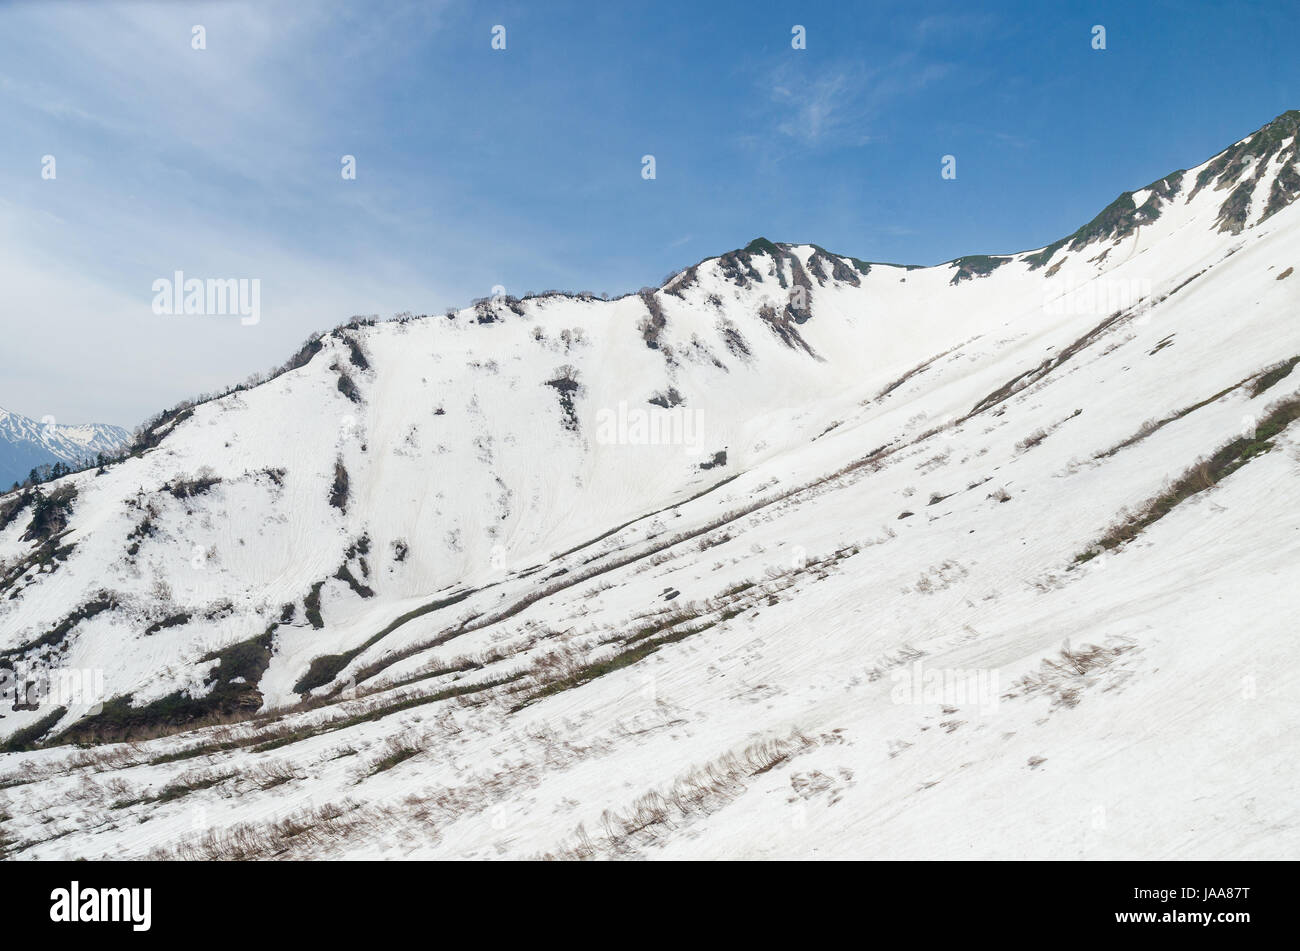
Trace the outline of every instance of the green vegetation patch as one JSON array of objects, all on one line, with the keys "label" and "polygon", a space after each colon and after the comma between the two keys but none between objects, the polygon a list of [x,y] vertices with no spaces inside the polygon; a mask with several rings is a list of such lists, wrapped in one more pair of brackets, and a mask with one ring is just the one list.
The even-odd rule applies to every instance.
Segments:
[{"label": "green vegetation patch", "polygon": [[88,743],[122,741],[156,735],[172,727],[190,724],[209,718],[215,719],[257,709],[262,704],[262,695],[257,685],[270,663],[273,634],[277,625],[273,625],[262,635],[207,654],[200,658],[199,663],[218,662],[205,681],[213,687],[205,696],[196,698],[183,691],[178,691],[140,707],[133,706],[131,694],[115,697],[104,703],[100,713],[77,721],[60,735],[58,742]]}]

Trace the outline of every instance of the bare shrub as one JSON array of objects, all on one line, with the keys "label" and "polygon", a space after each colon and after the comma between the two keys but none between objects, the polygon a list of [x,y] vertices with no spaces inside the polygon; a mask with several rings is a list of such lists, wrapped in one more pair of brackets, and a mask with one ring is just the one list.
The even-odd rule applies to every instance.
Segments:
[{"label": "bare shrub", "polygon": [[632,853],[641,842],[652,842],[662,827],[703,814],[739,796],[752,778],[770,771],[796,755],[817,745],[818,741],[795,729],[788,737],[759,740],[738,752],[729,752],[678,777],[665,790],[651,790],[634,800],[626,812],[607,810],[599,817],[603,835],[594,839],[581,823],[574,829],[571,842],[539,857],[548,860],[581,860]]}]

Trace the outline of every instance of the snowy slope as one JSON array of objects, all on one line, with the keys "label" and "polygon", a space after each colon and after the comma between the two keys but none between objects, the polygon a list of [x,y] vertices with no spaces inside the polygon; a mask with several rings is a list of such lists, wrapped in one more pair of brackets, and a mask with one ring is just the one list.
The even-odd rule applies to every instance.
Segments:
[{"label": "snowy slope", "polygon": [[[41,740],[131,741],[74,753],[60,745],[5,755],[8,849],[25,857],[118,855],[246,856],[1295,856],[1297,770],[1286,740],[1300,719],[1290,588],[1298,578],[1297,431],[1277,421],[1300,387],[1292,358],[1300,354],[1299,113],[1288,114],[1204,164],[1124,195],[1076,234],[1042,250],[916,269],[860,262],[811,247],[756,243],[683,272],[654,294],[609,301],[558,296],[487,301],[459,313],[336,330],[300,368],[169,418],[135,458],[28,494],[0,497],[0,662],[39,682],[53,669],[102,677],[102,696],[62,692],[0,721],[16,747]],[[1248,443],[1231,468],[1209,458],[1203,486],[1118,545],[1097,544],[1217,448]]]}]

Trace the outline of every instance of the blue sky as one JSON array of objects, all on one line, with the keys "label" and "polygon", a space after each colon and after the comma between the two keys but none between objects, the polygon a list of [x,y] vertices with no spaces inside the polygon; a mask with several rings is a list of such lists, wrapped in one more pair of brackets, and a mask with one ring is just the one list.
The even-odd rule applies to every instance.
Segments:
[{"label": "blue sky", "polygon": [[[554,288],[620,293],[659,282],[668,272],[755,238],[814,243],[870,260],[934,264],[962,254],[1034,249],[1076,229],[1121,192],[1201,161],[1300,102],[1300,3],[1099,3],[512,3],[79,3],[0,2],[0,406],[34,417],[134,425],[156,410],[282,362],[308,334],[360,314],[439,313],[503,286],[511,293]],[[260,279],[262,321],[251,327],[229,318],[169,318],[152,313],[152,281],[181,269],[187,276]],[[940,178],[943,155],[957,157],[957,180]],[[342,155],[356,156],[357,179],[341,178]],[[1093,25],[1106,26],[1106,50],[1091,49]],[[806,27],[807,49],[791,49],[793,25]],[[656,179],[641,178],[643,154],[656,156]],[[506,27],[506,50],[491,49],[492,28]],[[57,178],[42,179],[42,156],[55,156]],[[193,25],[206,28],[206,49],[191,48]]]}]

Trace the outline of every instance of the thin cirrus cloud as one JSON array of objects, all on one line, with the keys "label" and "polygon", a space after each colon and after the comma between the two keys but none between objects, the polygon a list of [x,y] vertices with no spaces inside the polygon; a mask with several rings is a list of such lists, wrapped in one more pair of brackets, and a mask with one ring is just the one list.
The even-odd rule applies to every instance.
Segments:
[{"label": "thin cirrus cloud", "polygon": [[989,30],[998,19],[989,13],[945,12],[898,20],[891,34],[902,39],[903,48],[883,56],[879,45],[854,57],[828,61],[803,55],[781,64],[768,80],[767,91],[773,115],[773,131],[780,137],[808,148],[864,145],[879,138],[871,123],[881,114],[953,76],[957,66],[941,53],[955,41],[967,42]]},{"label": "thin cirrus cloud", "polygon": [[773,130],[778,135],[806,147],[864,145],[879,137],[872,129],[872,120],[901,101],[918,94],[951,75],[955,67],[945,62],[923,62],[916,53],[901,54],[887,65],[871,69],[858,64],[841,65],[811,73],[792,65],[782,66],[770,80],[769,97],[773,112]]},{"label": "thin cirrus cloud", "polygon": [[801,77],[779,79],[772,87],[771,96],[783,117],[778,120],[776,130],[781,134],[797,140],[807,145],[819,145],[854,122],[855,103],[848,101],[853,87],[848,71],[809,79]]}]

